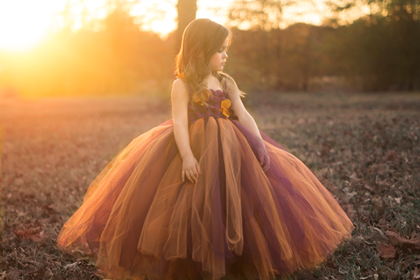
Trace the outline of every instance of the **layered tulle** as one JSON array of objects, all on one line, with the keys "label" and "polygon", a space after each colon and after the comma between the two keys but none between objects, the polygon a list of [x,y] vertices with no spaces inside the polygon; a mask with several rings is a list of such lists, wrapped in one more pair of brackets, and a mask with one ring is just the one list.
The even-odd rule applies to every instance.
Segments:
[{"label": "layered tulle", "polygon": [[[202,170],[195,184],[181,180],[182,161],[173,135],[173,119],[169,120],[137,137],[111,161],[90,186],[81,207],[66,223],[60,232],[57,242],[59,247],[70,252],[80,251],[93,257],[101,274],[118,279],[164,279],[218,279],[226,276],[268,279],[300,269],[310,268],[319,263],[338,246],[343,239],[350,236],[353,225],[334,198],[303,163],[262,132],[263,142],[238,121],[223,118],[206,117],[197,120],[189,126],[191,148]],[[264,171],[261,165],[264,153],[269,154],[268,170]]]}]

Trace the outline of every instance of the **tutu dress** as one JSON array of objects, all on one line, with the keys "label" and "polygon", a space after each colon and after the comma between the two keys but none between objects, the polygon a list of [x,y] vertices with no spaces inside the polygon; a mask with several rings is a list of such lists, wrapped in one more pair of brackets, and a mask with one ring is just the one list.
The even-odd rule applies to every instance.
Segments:
[{"label": "tutu dress", "polygon": [[[90,185],[81,206],[64,225],[59,234],[57,243],[60,248],[70,253],[80,252],[89,255],[99,270],[96,274],[117,279],[236,279],[240,278],[268,280],[280,275],[286,275],[300,269],[309,269],[323,261],[346,238],[350,237],[354,226],[336,200],[301,161],[269,137],[260,131],[263,141],[238,121],[226,90],[210,90],[207,107],[201,103],[190,99],[188,106],[189,135],[191,148],[202,172],[195,183],[181,179],[182,160],[175,141],[173,119],[168,120],[137,137],[114,158]],[[271,162],[260,164],[267,152]]]}]

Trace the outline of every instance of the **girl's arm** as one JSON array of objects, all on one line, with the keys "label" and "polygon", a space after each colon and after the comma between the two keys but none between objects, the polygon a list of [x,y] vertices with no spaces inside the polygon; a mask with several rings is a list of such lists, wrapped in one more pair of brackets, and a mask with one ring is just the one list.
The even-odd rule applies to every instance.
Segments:
[{"label": "girl's arm", "polygon": [[264,151],[262,152],[256,152],[256,156],[260,163],[264,171],[268,170],[270,166],[270,158],[265,147],[264,140],[263,140],[256,123],[254,119],[245,108],[240,98],[239,91],[236,86],[235,89],[229,92],[229,97],[232,103],[232,107],[238,117],[239,122],[255,134],[260,139],[261,145],[257,146],[262,148],[257,151]]},{"label": "girl's arm", "polygon": [[258,126],[257,125],[254,119],[245,108],[239,95],[239,92],[235,90],[236,91],[233,91],[229,92],[229,97],[231,100],[232,104],[232,108],[235,112],[235,113],[238,117],[240,123],[241,123],[245,126],[250,130],[262,140],[263,140],[259,132]]},{"label": "girl's arm", "polygon": [[199,173],[201,173],[198,163],[193,154],[190,146],[188,126],[188,99],[189,101],[188,90],[183,80],[179,78],[174,81],[171,92],[172,108],[173,119],[174,125],[174,133],[175,141],[177,145],[179,152],[183,162],[182,173],[182,181],[184,181],[184,174],[193,183],[195,182]]}]

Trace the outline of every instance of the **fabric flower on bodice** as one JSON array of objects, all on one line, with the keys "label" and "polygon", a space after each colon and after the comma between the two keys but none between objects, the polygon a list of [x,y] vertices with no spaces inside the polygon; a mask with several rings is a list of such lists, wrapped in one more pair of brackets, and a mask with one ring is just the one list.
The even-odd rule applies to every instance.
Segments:
[{"label": "fabric flower on bodice", "polygon": [[218,110],[220,111],[227,117],[229,117],[230,116],[229,109],[231,106],[231,100],[227,99],[224,99],[221,103],[221,108]]},{"label": "fabric flower on bodice", "polygon": [[[199,95],[198,95],[194,98],[194,102],[200,104],[198,105],[202,105],[203,106],[204,104]],[[205,97],[204,101],[207,101],[209,96],[211,95],[211,93],[208,89],[205,93]]]},{"label": "fabric flower on bodice", "polygon": [[205,96],[205,101],[207,104],[206,106],[200,98],[201,97],[196,97],[190,100],[188,107],[188,114],[189,122],[194,122],[198,119],[213,116],[211,117],[218,118],[228,118],[234,120],[239,120],[231,106],[231,101],[228,97],[228,93],[222,90],[214,90],[210,89]]}]

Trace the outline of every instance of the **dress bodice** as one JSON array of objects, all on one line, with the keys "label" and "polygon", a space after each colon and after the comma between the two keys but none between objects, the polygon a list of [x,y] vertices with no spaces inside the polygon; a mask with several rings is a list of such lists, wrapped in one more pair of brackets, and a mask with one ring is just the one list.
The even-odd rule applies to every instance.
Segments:
[{"label": "dress bodice", "polygon": [[226,118],[236,120],[238,120],[238,118],[234,111],[231,107],[231,100],[227,97],[229,97],[227,92],[223,90],[216,90],[210,89],[210,94],[206,101],[209,106],[207,107],[199,100],[190,99],[188,105],[188,117],[190,124],[201,118],[209,117],[211,116],[215,118]]}]

